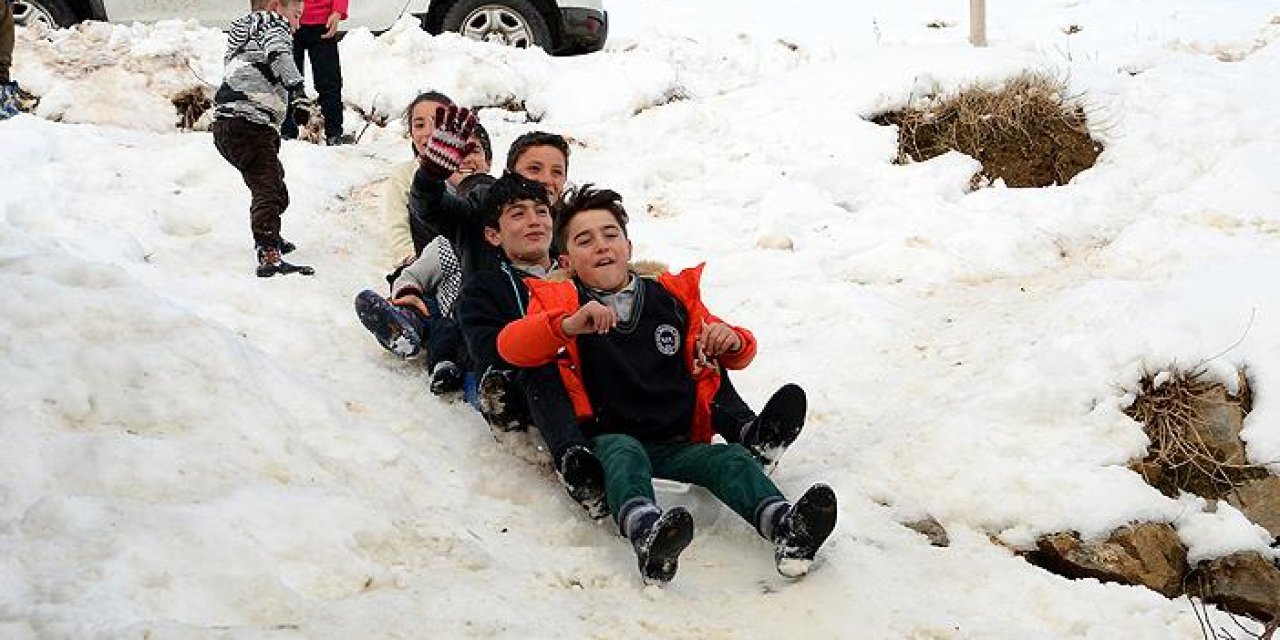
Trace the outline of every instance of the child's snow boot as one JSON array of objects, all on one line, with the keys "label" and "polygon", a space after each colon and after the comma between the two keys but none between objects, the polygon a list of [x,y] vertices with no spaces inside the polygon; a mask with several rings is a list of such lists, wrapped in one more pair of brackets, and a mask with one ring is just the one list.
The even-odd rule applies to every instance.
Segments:
[{"label": "child's snow boot", "polygon": [[656,506],[646,505],[650,512],[640,516],[649,523],[636,525],[630,537],[637,557],[639,569],[647,584],[664,584],[673,579],[678,569],[678,560],[680,553],[691,543],[693,536],[693,518],[683,507],[675,507],[658,514]]},{"label": "child's snow boot", "polygon": [[375,337],[384,348],[402,358],[410,358],[420,353],[422,341],[419,333],[412,322],[404,316],[407,312],[397,307],[372,290],[364,290],[357,295],[354,302],[356,311],[361,322]]},{"label": "child's snow boot", "polygon": [[296,265],[283,261],[281,249],[274,245],[259,245],[256,249],[258,264],[256,271],[257,277],[271,277],[278,274],[285,274],[298,273],[304,275],[314,275],[314,268],[304,265]]},{"label": "child's snow boot", "polygon": [[786,384],[773,394],[757,417],[744,428],[742,441],[761,463],[767,473],[772,473],[780,458],[799,435],[804,425],[807,408],[806,394],[802,388],[794,384]]},{"label": "child's snow boot", "polygon": [[494,432],[526,431],[527,427],[524,418],[525,412],[514,382],[514,371],[490,368],[483,375],[478,386],[478,403],[482,414]]},{"label": "child's snow boot", "polygon": [[455,363],[449,361],[441,361],[434,366],[429,387],[431,394],[441,396],[462,390],[464,373]]},{"label": "child's snow boot", "polygon": [[609,515],[609,509],[606,497],[604,469],[600,461],[589,449],[581,445],[572,445],[557,462],[556,467],[559,478],[571,497],[586,509],[591,518],[599,519]]},{"label": "child's snow boot", "polygon": [[808,573],[818,550],[833,531],[837,517],[837,501],[833,490],[825,484],[819,483],[814,485],[784,513],[772,528],[771,537],[775,547],[775,559],[777,570],[781,575],[791,578],[800,577]]}]

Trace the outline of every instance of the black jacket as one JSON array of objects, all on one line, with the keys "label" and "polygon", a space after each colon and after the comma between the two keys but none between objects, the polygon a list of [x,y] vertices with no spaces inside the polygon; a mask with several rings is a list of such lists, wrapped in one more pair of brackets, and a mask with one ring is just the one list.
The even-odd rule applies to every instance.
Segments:
[{"label": "black jacket", "polygon": [[419,169],[414,176],[409,198],[410,224],[416,238],[420,233],[428,238],[443,234],[452,244],[460,261],[464,281],[473,274],[498,268],[506,261],[500,249],[488,243],[484,234],[485,225],[482,216],[482,206],[489,186],[495,179],[490,176],[474,176],[464,181],[463,197],[449,193],[444,182]]},{"label": "black jacket", "polygon": [[464,278],[464,285],[457,304],[459,324],[471,359],[472,370],[480,374],[492,367],[510,369],[514,368],[499,355],[497,345],[497,336],[508,323],[524,316],[529,302],[529,291],[523,280],[528,274],[502,259],[497,268],[478,271]]}]

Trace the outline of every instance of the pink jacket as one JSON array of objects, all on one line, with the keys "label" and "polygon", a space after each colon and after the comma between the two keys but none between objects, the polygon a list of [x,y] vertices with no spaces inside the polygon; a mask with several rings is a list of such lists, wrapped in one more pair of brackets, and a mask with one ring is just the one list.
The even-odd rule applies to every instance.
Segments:
[{"label": "pink jacket", "polygon": [[336,12],[340,14],[343,20],[348,19],[348,0],[306,0],[303,12],[299,22],[303,25],[325,25],[330,14]]}]

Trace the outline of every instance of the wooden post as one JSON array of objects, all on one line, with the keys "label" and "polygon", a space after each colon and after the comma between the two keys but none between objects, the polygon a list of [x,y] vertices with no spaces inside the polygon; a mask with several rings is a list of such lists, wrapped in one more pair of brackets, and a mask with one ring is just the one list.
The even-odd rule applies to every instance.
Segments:
[{"label": "wooden post", "polygon": [[970,41],[973,46],[980,47],[987,47],[986,26],[986,4],[985,0],[970,0]]}]

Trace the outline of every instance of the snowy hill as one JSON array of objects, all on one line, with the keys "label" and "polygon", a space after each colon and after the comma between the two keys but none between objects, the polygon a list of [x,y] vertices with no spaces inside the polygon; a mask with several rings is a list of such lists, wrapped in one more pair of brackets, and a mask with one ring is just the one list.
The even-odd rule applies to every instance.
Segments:
[{"label": "snowy hill", "polygon": [[[1140,588],[1058,578],[1019,559],[1008,549],[1064,529],[1097,536],[1136,518],[1182,523],[1184,543],[1207,545],[1203,515],[1149,487],[1124,464],[1145,451],[1146,436],[1121,410],[1143,369],[1200,362],[1227,384],[1247,364],[1257,396],[1244,432],[1251,460],[1280,467],[1280,293],[1280,188],[1274,161],[1280,154],[1280,12],[1273,2],[992,2],[989,49],[969,48],[963,3],[809,1],[782,12],[773,1],[612,0],[612,39],[604,53],[565,60],[419,32],[409,21],[380,37],[354,32],[342,43],[347,100],[392,113],[422,89],[441,89],[466,105],[523,104],[526,111],[483,110],[499,156],[517,134],[543,128],[574,137],[571,178],[619,189],[632,213],[636,255],[684,266],[707,260],[708,306],[760,337],[760,357],[734,382],[756,408],[782,382],[797,381],[810,392],[809,426],[773,478],[788,493],[825,480],[841,495],[840,524],[811,576],[792,583],[774,573],[770,548],[728,510],[706,512],[676,580],[664,589],[641,587],[630,549],[609,526],[587,520],[528,448],[498,446],[474,411],[430,397],[421,365],[390,359],[356,322],[350,298],[362,288],[379,288],[388,258],[377,208],[381,178],[409,155],[402,127],[371,128],[358,146],[331,149],[286,142],[282,154],[292,201],[283,228],[317,277],[255,278],[244,185],[203,133],[176,132],[170,94],[220,77],[223,34],[191,24],[97,26],[19,39],[14,77],[43,97],[39,114],[0,122],[0,638],[1201,638],[1192,606]],[[867,119],[932,87],[1003,79],[1025,68],[1054,71],[1091,105],[1092,133],[1106,146],[1097,166],[1060,188],[967,190],[977,162],[958,154],[895,166],[896,133]],[[1266,536],[1223,515],[1218,550],[1266,549]],[[929,514],[947,526],[953,545],[940,550],[898,523]],[[795,251],[761,248],[785,236]]]}]

